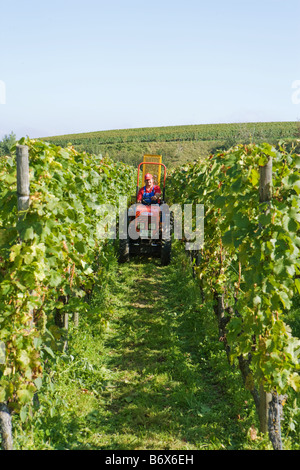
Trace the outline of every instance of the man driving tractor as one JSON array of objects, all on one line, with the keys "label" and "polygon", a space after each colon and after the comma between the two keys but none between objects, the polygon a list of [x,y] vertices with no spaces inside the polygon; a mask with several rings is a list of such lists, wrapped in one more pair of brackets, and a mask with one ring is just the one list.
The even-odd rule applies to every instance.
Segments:
[{"label": "man driving tractor", "polygon": [[[137,204],[132,204],[125,213],[125,219],[127,217],[127,237],[120,237],[119,244],[119,263],[127,262],[133,256],[147,255],[160,257],[162,266],[169,265],[171,258],[171,244],[170,215],[168,210],[161,210],[168,208],[165,203],[166,167],[161,161],[161,155],[144,155],[144,161],[138,165],[136,190],[135,199]],[[159,184],[154,184],[154,176],[150,173],[146,173],[144,178],[145,184],[143,187],[139,188],[140,174],[140,169],[144,165],[157,165],[158,175],[155,181]],[[160,185],[161,169],[164,169],[163,187],[161,191]]]},{"label": "man driving tractor", "polygon": [[161,190],[159,186],[153,184],[153,178],[152,174],[148,173],[145,176],[145,186],[140,189],[138,193],[137,200],[137,202],[141,202],[145,204],[158,203],[160,202],[161,192]]}]

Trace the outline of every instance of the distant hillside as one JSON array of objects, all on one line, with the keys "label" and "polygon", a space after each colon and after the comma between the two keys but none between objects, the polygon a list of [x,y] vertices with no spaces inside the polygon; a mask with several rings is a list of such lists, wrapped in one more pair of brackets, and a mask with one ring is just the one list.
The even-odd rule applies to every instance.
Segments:
[{"label": "distant hillside", "polygon": [[237,143],[244,143],[265,141],[275,144],[281,139],[290,142],[300,137],[300,126],[298,122],[259,122],[257,123],[209,124],[142,128],[101,131],[47,137],[43,139],[61,146],[66,146],[69,142],[78,150],[99,154],[108,154],[112,159],[135,165],[140,162],[143,154],[148,153],[155,153],[162,154],[165,162],[172,166],[176,166],[185,162],[207,157],[210,153],[231,147]]}]

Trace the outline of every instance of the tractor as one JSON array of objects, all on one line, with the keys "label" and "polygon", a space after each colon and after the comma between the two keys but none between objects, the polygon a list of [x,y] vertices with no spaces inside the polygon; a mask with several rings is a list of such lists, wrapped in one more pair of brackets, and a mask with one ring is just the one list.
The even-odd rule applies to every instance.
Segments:
[{"label": "tractor", "polygon": [[[171,242],[170,215],[168,206],[165,201],[166,167],[161,161],[162,157],[159,155],[144,155],[144,161],[138,165],[137,174],[137,184],[135,201],[128,209],[127,214],[127,237],[119,240],[119,262],[122,263],[126,262],[134,256],[141,256],[156,257],[160,258],[162,266],[166,266],[170,263],[171,255]],[[154,184],[160,185],[161,174],[161,170],[164,169],[162,195],[158,202],[150,202],[143,199],[141,202],[138,201],[139,183],[141,168],[143,168],[143,181],[147,172],[152,171],[154,179]]]}]

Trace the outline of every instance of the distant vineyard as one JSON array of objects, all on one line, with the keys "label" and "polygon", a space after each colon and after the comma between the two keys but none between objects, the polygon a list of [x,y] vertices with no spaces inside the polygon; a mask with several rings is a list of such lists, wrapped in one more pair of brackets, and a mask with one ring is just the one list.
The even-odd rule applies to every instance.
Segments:
[{"label": "distant vineyard", "polygon": [[226,150],[237,144],[259,143],[267,142],[275,146],[280,139],[289,142],[290,146],[300,134],[300,124],[296,122],[270,122],[268,123],[210,124],[144,128],[113,130],[54,136],[42,139],[64,147],[71,143],[77,151],[100,155],[107,155],[114,161],[119,161],[136,166],[141,160],[143,154],[163,154],[164,162],[169,168],[178,167],[194,160],[205,160],[213,153]]},{"label": "distant vineyard", "polygon": [[261,122],[241,124],[237,123],[229,124],[211,124],[158,127],[114,130],[93,132],[46,137],[48,141],[61,145],[71,142],[74,145],[83,145],[89,143],[96,142],[100,144],[134,143],[135,142],[159,142],[194,141],[222,140],[233,139],[244,134],[251,137],[254,140],[271,140],[296,138],[299,134],[299,123],[295,122]]}]

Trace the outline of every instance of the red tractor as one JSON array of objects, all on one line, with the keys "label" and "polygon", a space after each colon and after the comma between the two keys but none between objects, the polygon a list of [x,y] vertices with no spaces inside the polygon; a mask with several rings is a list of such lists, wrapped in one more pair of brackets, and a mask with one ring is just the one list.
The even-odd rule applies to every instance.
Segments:
[{"label": "red tractor", "polygon": [[[146,255],[161,258],[161,265],[169,265],[171,257],[171,244],[170,215],[168,206],[165,201],[166,166],[160,162],[148,161],[143,161],[138,166],[137,185],[136,192],[135,203],[129,207],[127,215],[127,237],[123,239],[120,238],[119,249],[119,262],[123,263],[129,260],[132,256],[139,255]],[[164,171],[163,189],[161,198],[157,201],[150,202],[145,200],[138,202],[140,168],[145,164],[143,175],[148,167],[154,165],[159,166],[157,182],[159,183],[161,170],[163,167]]]}]

